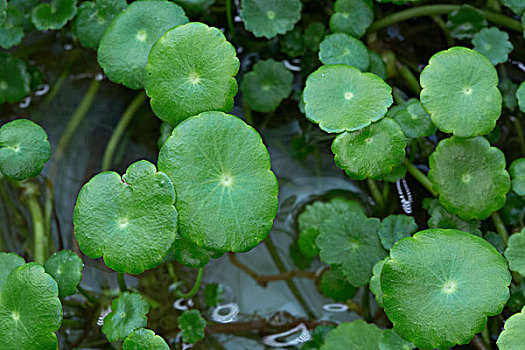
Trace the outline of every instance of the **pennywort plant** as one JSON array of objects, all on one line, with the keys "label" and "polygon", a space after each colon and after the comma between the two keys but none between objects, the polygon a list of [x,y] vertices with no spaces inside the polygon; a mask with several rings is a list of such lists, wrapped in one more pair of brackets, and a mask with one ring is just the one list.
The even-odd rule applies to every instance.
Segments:
[{"label": "pennywort plant", "polygon": [[[514,350],[523,348],[525,295],[525,140],[522,121],[525,110],[523,59],[525,4],[514,0],[442,4],[424,4],[402,0],[216,0],[105,0],[0,1],[0,95],[1,111],[0,146],[0,343],[4,349],[50,350],[79,348],[146,349],[200,348],[209,349],[270,347],[332,350],[347,349],[393,350],[462,348]],[[87,78],[89,82],[77,107],[69,110],[68,88]],[[120,102],[128,103],[105,143],[100,140]],[[255,261],[263,244],[278,274],[263,260]],[[76,141],[83,141],[81,153],[72,153]],[[230,274],[244,283],[232,289]],[[270,313],[257,307],[271,300]],[[103,144],[96,158],[87,154]]]}]

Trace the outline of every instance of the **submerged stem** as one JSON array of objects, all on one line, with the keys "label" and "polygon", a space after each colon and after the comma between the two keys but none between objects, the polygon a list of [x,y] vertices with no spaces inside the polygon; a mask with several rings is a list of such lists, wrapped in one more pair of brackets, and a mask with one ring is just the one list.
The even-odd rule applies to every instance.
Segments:
[{"label": "submerged stem", "polygon": [[177,293],[177,296],[184,299],[189,299],[193,297],[197,292],[200,286],[203,274],[204,268],[202,267],[203,268],[199,268],[196,280],[193,287],[192,288],[189,292],[185,293]]},{"label": "submerged stem", "polygon": [[117,272],[117,282],[119,287],[122,293],[128,290],[126,284],[125,278],[125,274],[123,273]]},{"label": "submerged stem", "polygon": [[28,198],[28,208],[31,214],[33,226],[34,246],[34,261],[42,265],[44,264],[46,257],[46,247],[45,236],[44,219],[41,207],[36,197],[31,194]]},{"label": "submerged stem", "polygon": [[377,184],[374,180],[367,178],[367,184],[374,200],[380,207],[382,210],[385,206],[385,203],[383,197],[379,188]]},{"label": "submerged stem", "polygon": [[525,155],[525,140],[522,126],[520,120],[519,115],[518,118],[514,118],[514,123],[518,137],[521,148],[522,154]]},{"label": "submerged stem", "polygon": [[113,155],[121,138],[123,133],[137,111],[146,99],[146,96],[144,92],[140,92],[132,101],[127,108],[121,118],[113,132],[109,141],[106,147],[103,159],[102,166],[102,171],[110,170]]},{"label": "submerged stem", "polygon": [[409,161],[405,157],[404,163],[409,173],[428,190],[433,196],[437,197],[437,193],[433,188],[433,186],[431,182],[426,175],[425,175],[418,169]]},{"label": "submerged stem", "polygon": [[228,25],[229,31],[231,35],[231,38],[234,42],[235,40],[235,30],[232,13],[232,0],[226,0],[226,12]]},{"label": "submerged stem", "polygon": [[507,230],[498,212],[493,212],[491,218],[495,226],[498,233],[501,237],[506,247],[508,241],[509,235]]}]

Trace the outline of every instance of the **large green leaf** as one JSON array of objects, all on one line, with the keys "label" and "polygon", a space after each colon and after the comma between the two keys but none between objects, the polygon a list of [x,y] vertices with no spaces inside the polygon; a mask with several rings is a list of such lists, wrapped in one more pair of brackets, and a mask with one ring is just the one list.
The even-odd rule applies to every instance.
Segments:
[{"label": "large green leaf", "polygon": [[373,324],[369,324],[362,320],[356,320],[351,322],[346,322],[340,323],[337,327],[326,334],[324,343],[321,347],[320,350],[377,350],[383,331]]},{"label": "large green leaf", "polygon": [[523,349],[524,340],[525,336],[525,308],[519,313],[515,314],[506,320],[503,332],[499,336],[497,340],[497,345],[499,350],[519,350]]},{"label": "large green leaf", "polygon": [[379,350],[413,350],[414,348],[412,343],[405,340],[398,335],[394,330],[390,329],[384,330],[381,338],[379,342]]},{"label": "large green leaf", "polygon": [[177,126],[160,151],[158,167],[172,179],[177,195],[176,206],[179,212],[179,232],[181,236],[207,249],[218,252],[232,251],[241,252],[250,250],[266,237],[271,228],[278,209],[278,187],[276,178],[270,169],[270,158],[267,150],[257,132],[237,117],[219,112],[207,112],[188,119]]},{"label": "large green leaf", "polygon": [[239,62],[237,58],[235,49],[227,40],[219,29],[200,23],[189,23],[170,30],[156,42],[150,52],[146,69],[146,76],[145,87],[147,95],[151,98],[151,106],[156,116],[174,126],[189,117],[208,111],[220,111],[229,112],[233,106],[233,98],[237,92],[237,83],[234,77],[239,69]]},{"label": "large green leaf", "polygon": [[497,87],[498,83],[498,77],[495,68],[484,55],[472,50],[462,47],[454,47],[445,51],[440,52],[431,57],[429,64],[422,72],[420,76],[420,83],[423,88],[421,92],[421,102],[423,106],[430,114],[433,122],[441,131],[449,133],[462,137],[470,137],[487,134],[494,128],[501,112],[502,97]]},{"label": "large green leaf", "polygon": [[330,29],[334,32],[341,32],[357,37],[361,37],[372,22],[374,17],[374,14],[370,6],[363,0],[337,0],[334,5],[335,13],[330,18]]},{"label": "large green leaf", "polygon": [[111,311],[104,319],[104,324],[101,331],[106,335],[109,341],[113,342],[119,340],[123,340],[135,330],[146,326],[147,322],[147,315],[149,311],[149,305],[142,297],[139,293],[135,293],[123,292],[120,296],[112,301]]},{"label": "large green leaf", "polygon": [[52,255],[46,262],[44,266],[47,273],[53,277],[57,283],[59,290],[59,295],[61,298],[75,294],[82,277],[82,273],[83,263],[79,256],[70,250],[62,250]]},{"label": "large green leaf", "polygon": [[307,118],[313,122],[318,124],[322,130],[331,133],[339,133],[345,131],[354,131],[359,130],[384,117],[389,106],[393,103],[392,90],[382,79],[371,73],[362,73],[357,68],[345,65],[328,65],[320,68],[308,77],[304,93],[305,110]]},{"label": "large green leaf", "polygon": [[278,34],[283,34],[293,29],[295,23],[299,21],[301,14],[302,4],[300,0],[242,0],[241,5],[240,16],[244,23],[245,28],[257,37],[265,37],[269,39],[274,37]]},{"label": "large green leaf", "polygon": [[26,119],[19,119],[3,125],[0,129],[0,172],[6,176],[19,180],[24,180],[31,177],[37,176],[41,172],[44,165],[50,157],[51,151],[46,132],[38,125],[31,121]]},{"label": "large green leaf", "polygon": [[148,59],[148,55],[154,43],[169,29],[189,22],[181,7],[171,2],[162,0],[158,1],[150,1],[146,0],[133,2],[122,12],[113,19],[100,40],[98,51],[98,62],[110,80],[116,83],[120,83],[131,89],[142,89],[144,85],[145,69]]},{"label": "large green leaf", "polygon": [[156,335],[153,331],[148,329],[140,328],[130,333],[123,343],[123,350],[170,350],[169,346],[166,343],[160,336]]},{"label": "large green leaf", "polygon": [[84,185],[78,196],[73,218],[76,238],[83,253],[92,258],[103,257],[106,265],[116,271],[139,274],[160,264],[174,241],[177,228],[177,212],[174,206],[175,192],[172,183],[166,174],[157,171],[154,165],[146,161],[140,161],[130,165],[122,179],[116,172],[104,172],[97,175]]},{"label": "large green leaf", "polygon": [[14,268],[4,281],[3,287],[0,291],[0,322],[1,326],[0,337],[0,342],[2,349],[11,350],[56,350],[58,345],[56,334],[62,321],[62,307],[58,295],[58,287],[52,277],[45,273],[43,267],[35,263],[30,263]]},{"label": "large green leaf", "polygon": [[385,312],[394,325],[396,332],[405,339],[413,342],[416,347],[423,349],[447,349],[457,344],[468,344],[475,334],[481,331],[487,322],[487,317],[499,314],[502,310],[509,297],[509,285],[512,279],[505,260],[492,245],[481,238],[458,230],[429,229],[418,233],[412,237],[397,242],[390,252],[390,257],[383,266],[381,273],[381,287]]},{"label": "large green leaf", "polygon": [[450,212],[465,220],[480,219],[486,219],[491,213],[500,209],[504,206],[507,193],[510,189],[510,178],[505,168],[505,158],[503,152],[495,147],[491,147],[488,141],[483,136],[470,139],[454,137],[440,141],[435,151],[429,158],[430,170],[428,174],[434,189],[438,193],[441,204]]}]

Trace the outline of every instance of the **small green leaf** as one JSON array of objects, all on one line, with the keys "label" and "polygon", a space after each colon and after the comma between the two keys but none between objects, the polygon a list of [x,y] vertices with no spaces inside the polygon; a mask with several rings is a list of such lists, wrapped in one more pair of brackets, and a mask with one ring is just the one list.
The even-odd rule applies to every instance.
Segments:
[{"label": "small green leaf", "polygon": [[509,172],[512,179],[512,188],[515,193],[521,196],[525,196],[525,158],[519,158],[512,162],[509,169]]},{"label": "small green leaf", "polygon": [[345,302],[348,300],[353,298],[357,290],[357,288],[353,286],[346,281],[337,277],[331,270],[327,270],[322,274],[319,287],[324,296],[325,296],[339,302]]},{"label": "small green leaf", "polygon": [[252,71],[244,75],[241,85],[241,90],[243,97],[243,101],[249,105],[253,110],[266,113],[274,110],[278,107],[282,100],[287,98],[290,94],[292,89],[293,75],[285,66],[283,62],[277,62],[272,59],[260,61],[255,64]]},{"label": "small green leaf", "polygon": [[319,49],[320,44],[325,37],[326,33],[326,28],[322,23],[316,22],[312,22],[305,30],[304,37],[304,41],[306,46],[309,50],[316,53]]},{"label": "small green leaf", "polygon": [[509,286],[512,279],[505,260],[490,243],[476,236],[457,230],[430,229],[418,233],[411,237],[397,242],[390,252],[390,257],[385,263],[381,272],[381,286],[385,311],[396,332],[405,339],[413,342],[416,347],[427,349],[448,349],[456,344],[468,344],[476,333],[481,332],[487,321],[487,316],[493,316],[500,313],[509,297]]},{"label": "small green leaf", "polygon": [[374,295],[377,303],[379,307],[384,308],[383,301],[383,293],[381,289],[381,284],[380,279],[381,273],[383,266],[388,259],[388,257],[378,262],[373,266],[372,272],[373,274],[370,280],[369,286],[370,290]]},{"label": "small green leaf", "polygon": [[74,32],[82,46],[97,49],[101,38],[107,28],[114,17],[125,9],[127,5],[126,0],[97,0],[93,1],[86,1],[81,4],[78,10],[78,13],[73,23],[73,28]]},{"label": "small green leaf", "polygon": [[324,343],[319,350],[347,350],[351,349],[368,350],[377,350],[383,331],[373,324],[369,324],[360,319],[350,322],[345,322],[341,323],[333,330],[327,333],[325,339]]},{"label": "small green leaf", "polygon": [[104,324],[101,331],[106,335],[109,341],[113,342],[119,340],[123,340],[135,330],[146,326],[147,322],[147,315],[149,311],[149,305],[142,297],[139,293],[135,293],[123,292],[120,296],[112,301],[111,311],[104,320]]},{"label": "small green leaf", "polygon": [[376,218],[367,218],[361,215],[347,211],[343,215],[336,219],[329,220],[322,223],[320,227],[320,233],[316,241],[320,251],[320,258],[324,263],[341,265],[345,275],[350,283],[356,287],[363,286],[368,283],[372,275],[372,269],[375,264],[387,255],[381,244],[377,233],[380,225],[380,220]]},{"label": "small green leaf", "polygon": [[166,174],[157,171],[154,165],[146,161],[139,161],[130,165],[122,179],[116,172],[104,172],[93,177],[81,190],[77,199],[73,219],[76,237],[83,253],[92,258],[103,257],[106,265],[117,272],[139,274],[160,264],[174,241],[177,228],[177,212],[174,206],[175,192],[172,183]]},{"label": "small green leaf", "polygon": [[502,95],[503,103],[504,107],[505,107],[511,111],[514,111],[518,103],[516,96],[517,88],[518,90],[518,85],[514,83],[509,79],[502,79],[500,82],[498,87]]},{"label": "small green leaf", "polygon": [[300,231],[298,241],[297,241],[300,252],[305,256],[309,258],[313,258],[319,254],[319,250],[315,242],[319,232],[317,228],[311,227]]},{"label": "small green leaf", "polygon": [[257,37],[265,37],[269,40],[279,34],[283,34],[293,29],[295,23],[299,21],[301,14],[302,4],[300,0],[242,0],[241,5],[240,16],[244,23],[245,29],[251,32]]},{"label": "small green leaf", "polygon": [[170,30],[156,42],[151,50],[146,68],[146,75],[145,88],[147,94],[151,99],[151,106],[156,116],[174,126],[189,117],[208,111],[219,111],[228,112],[232,109],[234,102],[233,98],[237,92],[237,83],[234,77],[237,73],[239,68],[239,61],[236,56],[235,48],[229,43],[219,29],[200,23],[189,23]]},{"label": "small green leaf", "polygon": [[510,237],[508,241],[508,246],[504,254],[509,263],[510,270],[518,272],[520,275],[525,276],[525,231],[522,230],[522,232],[513,234]]},{"label": "small green leaf", "polygon": [[516,92],[516,96],[520,110],[525,113],[525,81],[523,82],[522,82]]},{"label": "small green leaf", "polygon": [[483,236],[483,238],[493,245],[499,253],[503,255],[506,248],[506,244],[504,242],[502,237],[496,233],[495,232],[489,231],[490,232],[486,232]]},{"label": "small green leaf", "polygon": [[374,15],[370,6],[364,0],[337,0],[334,5],[335,13],[330,18],[330,27],[331,31],[345,33],[358,38],[362,36],[373,21]]},{"label": "small green leaf", "polygon": [[357,68],[345,65],[328,65],[320,68],[308,77],[304,93],[305,110],[307,118],[311,121],[318,124],[322,130],[331,133],[340,133],[346,131],[354,131],[359,130],[384,117],[389,106],[393,103],[392,90],[382,79],[371,73],[362,73]]},{"label": "small green leaf", "polygon": [[525,10],[525,2],[522,1],[524,0],[502,0],[502,3],[507,7],[511,9],[515,14],[519,16],[523,14]]},{"label": "small green leaf", "polygon": [[479,220],[464,221],[457,216],[448,212],[440,203],[438,199],[431,198],[433,199],[426,198],[423,203],[423,207],[428,211],[430,217],[427,222],[429,228],[455,229],[473,234],[477,236],[481,237],[482,233],[479,228],[481,224]]},{"label": "small green leaf", "polygon": [[28,178],[37,176],[41,172],[44,165],[50,157],[51,151],[46,132],[40,126],[29,120],[25,119],[20,119],[4,124],[0,129],[0,172],[6,176],[19,180],[24,180]]},{"label": "small green leaf", "polygon": [[[0,24],[0,46],[6,49],[8,49],[16,45],[20,44],[24,35],[24,30],[22,25],[23,21],[23,15],[16,7],[9,4],[7,8],[6,16],[3,24]],[[0,91],[2,90],[0,86]]]},{"label": "small green leaf", "polygon": [[502,31],[495,27],[490,28],[485,28],[474,35],[472,42],[475,50],[485,55],[490,61],[494,65],[508,61],[508,55],[514,48],[512,44],[509,40],[509,36],[506,32]]},{"label": "small green leaf", "polygon": [[423,88],[421,92],[421,102],[426,111],[430,113],[433,122],[441,131],[463,137],[470,137],[487,134],[494,128],[501,112],[502,98],[498,88],[498,76],[494,67],[485,56],[475,51],[462,47],[454,47],[445,51],[440,52],[431,57],[429,64],[422,72],[420,76],[420,81]]},{"label": "small green leaf", "polygon": [[176,260],[180,263],[187,267],[194,268],[200,268],[205,266],[209,262],[212,252],[206,250],[196,245],[192,242],[177,235],[175,241],[173,245],[174,255]]},{"label": "small green leaf", "polygon": [[385,80],[387,76],[386,68],[386,64],[381,55],[378,53],[374,51],[369,50],[369,61],[370,63],[368,71],[378,76],[382,79]]},{"label": "small green leaf", "polygon": [[217,252],[242,252],[250,250],[266,237],[271,228],[278,209],[278,186],[276,178],[270,168],[270,158],[259,134],[252,128],[237,117],[219,112],[207,112],[188,119],[177,126],[160,151],[158,165],[172,180],[177,194],[176,206],[179,212],[179,223],[178,232],[185,238],[204,248]]},{"label": "small green leaf", "polygon": [[354,179],[361,180],[369,178],[378,180],[391,173],[392,169],[402,164],[405,156],[406,138],[401,129],[398,123],[389,118],[385,118],[377,122],[362,130],[351,132],[346,132],[338,136],[334,141],[332,145],[332,151],[335,155],[334,159],[337,166],[345,171],[347,175]]},{"label": "small green leaf", "polygon": [[0,104],[6,102],[11,103],[16,102],[21,100],[30,93],[30,89],[31,77],[29,73],[25,62],[8,54],[0,53]]},{"label": "small green leaf", "polygon": [[61,298],[76,294],[76,289],[80,282],[82,277],[83,263],[79,256],[70,250],[63,250],[53,254],[46,262],[44,266],[46,272],[54,278],[57,283],[59,290],[59,295]]},{"label": "small green leaf", "polygon": [[311,333],[311,340],[305,342],[301,348],[301,350],[319,350],[323,343],[327,333],[332,330],[336,328],[336,326],[331,324],[325,325],[320,325],[315,328]]},{"label": "small green leaf", "polygon": [[65,24],[75,16],[77,12],[77,0],[51,0],[51,3],[42,3],[32,9],[32,22],[38,30],[44,31],[47,30],[55,30],[60,29],[65,26]]},{"label": "small green leaf", "polygon": [[3,331],[0,332],[0,344],[8,349],[39,350],[55,350],[58,346],[57,338],[55,333],[59,330],[62,320],[62,307],[58,295],[58,287],[52,277],[45,273],[43,267],[35,263],[29,263],[13,269],[4,281],[3,287],[0,291],[0,322]]},{"label": "small green leaf", "polygon": [[491,147],[488,141],[482,137],[468,139],[453,137],[440,141],[435,151],[429,158],[430,169],[428,176],[432,183],[434,189],[439,195],[440,202],[450,213],[455,214],[464,220],[485,219],[504,206],[507,194],[510,189],[510,178],[505,168],[505,157],[502,151],[495,147]]},{"label": "small green leaf", "polygon": [[131,89],[140,89],[144,88],[145,69],[148,59],[148,55],[154,43],[170,28],[187,23],[188,20],[180,6],[168,1],[146,1],[135,1],[113,19],[101,37],[98,52],[98,62],[110,80],[116,83],[122,84]]},{"label": "small green leaf", "polygon": [[185,343],[193,344],[203,339],[205,335],[206,320],[202,317],[199,310],[185,310],[177,319],[179,330],[181,328],[182,338]]},{"label": "small green leaf", "polygon": [[497,345],[499,350],[520,350],[523,346],[523,340],[525,336],[525,309],[518,313],[513,315],[505,321],[504,329],[499,336],[497,340]]},{"label": "small green leaf", "polygon": [[301,56],[305,54],[306,52],[305,38],[304,37],[302,31],[300,27],[296,26],[293,30],[288,32],[280,38],[279,43],[281,47],[281,51],[288,55],[289,57],[293,58]]},{"label": "small green leaf", "polygon": [[413,233],[417,231],[418,226],[412,216],[402,215],[390,215],[382,220],[381,224],[379,228],[378,234],[380,238],[381,242],[386,250],[390,250],[394,245],[398,241],[406,237],[410,237]]},{"label": "small green leaf", "polygon": [[484,27],[488,24],[480,11],[469,5],[464,5],[458,10],[453,11],[448,17],[448,21],[446,25],[452,37],[462,40],[471,38]]},{"label": "small green leaf", "polygon": [[335,33],[327,36],[320,44],[319,57],[320,61],[325,65],[344,64],[355,67],[362,71],[366,71],[370,65],[368,49],[360,40],[343,33]]},{"label": "small green leaf", "polygon": [[436,126],[432,122],[430,116],[423,108],[420,101],[415,99],[410,99],[398,110],[394,113],[393,117],[399,124],[405,135],[411,138],[426,137],[434,134],[437,130]]},{"label": "small green leaf", "polygon": [[21,257],[14,253],[10,253],[0,252],[0,291],[2,289],[6,279],[11,271],[17,267],[25,264],[25,260]]},{"label": "small green leaf", "polygon": [[132,331],[125,340],[123,344],[123,350],[169,350],[170,348],[162,338],[154,333],[153,331],[148,329],[142,328]]},{"label": "small green leaf", "polygon": [[390,329],[384,330],[381,338],[379,342],[379,350],[414,350],[414,345],[410,342],[405,340],[398,335],[394,330]]}]

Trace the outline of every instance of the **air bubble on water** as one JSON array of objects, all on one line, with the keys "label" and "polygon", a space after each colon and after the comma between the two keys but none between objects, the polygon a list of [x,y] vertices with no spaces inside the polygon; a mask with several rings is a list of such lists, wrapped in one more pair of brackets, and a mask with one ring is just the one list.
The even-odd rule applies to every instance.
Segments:
[{"label": "air bubble on water", "polygon": [[[311,336],[305,324],[302,323],[287,331],[280,333],[264,337],[263,339],[263,343],[268,346],[273,347],[279,348],[283,348],[300,344],[310,340]],[[301,332],[298,336],[290,340],[285,342],[280,342],[276,340],[279,338],[286,337],[297,332]]]},{"label": "air bubble on water", "polygon": [[240,16],[235,16],[234,18],[234,22],[242,22],[242,20]]},{"label": "air bubble on water", "polygon": [[189,309],[193,307],[194,304],[193,303],[192,299],[188,299],[180,298],[173,303],[173,307],[174,309],[184,311]]},{"label": "air bubble on water", "polygon": [[336,313],[342,312],[346,312],[349,308],[348,305],[340,303],[330,303],[332,304],[327,304],[323,305],[323,309],[326,311]]},{"label": "air bubble on water", "polygon": [[18,104],[19,108],[24,109],[28,107],[29,107],[29,106],[31,102],[31,98],[32,97],[29,96],[25,97],[23,101]]},{"label": "air bubble on water", "polygon": [[282,62],[284,63],[286,68],[292,71],[301,71],[301,68],[299,66],[295,66],[290,63],[289,61],[285,60]]},{"label": "air bubble on water", "polygon": [[64,49],[67,51],[69,51],[73,49],[73,45],[68,43],[69,44],[66,44],[64,45]]},{"label": "air bubble on water", "polygon": [[38,86],[37,89],[34,94],[36,95],[34,96],[42,96],[46,94],[49,90],[50,88],[49,84],[42,84]]},{"label": "air bubble on water", "polygon": [[105,75],[101,73],[97,73],[95,76],[95,80],[98,81],[99,81],[103,80],[105,76],[103,76]]},{"label": "air bubble on water", "polygon": [[[240,311],[239,305],[236,303],[228,303],[226,304],[219,305],[213,310],[211,318],[215,321],[221,323],[229,323],[235,321]],[[223,310],[228,310],[227,314],[222,313]]]}]

